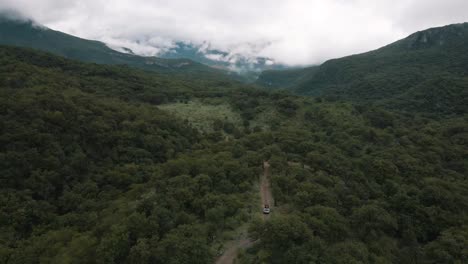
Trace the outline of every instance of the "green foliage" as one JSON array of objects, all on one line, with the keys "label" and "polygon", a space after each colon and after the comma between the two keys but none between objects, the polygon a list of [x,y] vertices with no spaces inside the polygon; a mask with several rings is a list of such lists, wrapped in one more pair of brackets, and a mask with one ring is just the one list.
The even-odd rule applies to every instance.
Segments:
[{"label": "green foliage", "polygon": [[402,110],[429,113],[436,116],[458,115],[467,113],[468,61],[468,23],[464,23],[435,28],[415,33],[406,38],[374,51],[327,61],[321,65],[307,68],[282,71],[267,71],[260,76],[257,83],[266,87],[283,88],[305,95],[323,96],[331,100],[341,100],[365,103],[374,103],[393,110]]},{"label": "green foliage", "polygon": [[466,226],[459,229],[449,229],[443,232],[439,238],[425,246],[424,250],[425,258],[426,259],[425,263],[463,263],[468,261],[468,230]]},{"label": "green foliage", "polygon": [[8,263],[206,263],[214,261],[217,245],[221,244],[225,233],[236,228],[249,218],[249,209],[256,199],[252,193],[264,160],[269,160],[272,171],[271,180],[276,206],[269,221],[251,224],[251,236],[259,241],[242,255],[246,263],[466,263],[466,224],[468,220],[468,162],[468,117],[461,113],[441,119],[420,115],[418,111],[402,113],[376,106],[293,96],[282,92],[272,93],[236,83],[224,83],[211,79],[188,80],[184,77],[144,72],[123,67],[78,63],[44,53],[9,47],[0,47],[0,261]]},{"label": "green foliage", "polygon": [[[259,160],[243,162],[243,149],[232,143],[211,141],[211,134],[204,136],[188,123],[151,104],[146,95],[151,98],[163,94],[166,101],[174,101],[190,97],[198,92],[207,94],[207,98],[219,96],[210,92],[217,88],[207,87],[188,81],[183,79],[131,70],[127,68],[84,64],[28,50],[1,47],[0,110],[0,187],[0,252],[2,261],[9,263],[132,263],[193,263],[194,258],[201,263],[209,262],[213,257],[211,245],[218,242],[222,232],[236,228],[249,200],[252,182],[257,178]],[[223,129],[231,133],[236,125],[225,121]],[[166,92],[162,85],[172,87]],[[230,109],[223,103],[223,109]]]},{"label": "green foliage", "polygon": [[258,77],[256,81],[256,84],[266,87],[270,89],[292,88],[301,83],[316,71],[320,68],[317,66],[313,66],[308,68],[293,69],[279,70],[267,70],[262,72]]},{"label": "green foliage", "polygon": [[[348,103],[302,101],[298,98],[290,97],[299,107],[295,117],[281,122],[277,130],[269,132],[272,141],[262,142],[263,150],[271,163],[274,201],[288,217],[290,222],[304,224],[301,234],[313,234],[305,241],[289,233],[289,238],[270,238],[278,232],[290,229],[289,223],[274,220],[255,224],[251,229],[252,237],[260,239],[259,245],[244,260],[253,262],[254,254],[259,260],[269,263],[348,263],[461,263],[465,261],[463,236],[454,233],[464,234],[465,223],[468,219],[468,204],[467,165],[463,158],[468,154],[464,137],[466,133],[467,116],[436,120],[409,113],[401,114],[375,107],[354,106]],[[278,257],[277,252],[285,253]]]},{"label": "green foliage", "polygon": [[228,104],[211,104],[199,102],[188,102],[186,103],[176,103],[159,105],[159,108],[172,113],[181,119],[186,120],[194,127],[201,131],[208,132],[224,130],[227,130],[226,133],[231,134],[235,127],[239,127],[241,124],[241,118],[238,112],[234,112]]}]

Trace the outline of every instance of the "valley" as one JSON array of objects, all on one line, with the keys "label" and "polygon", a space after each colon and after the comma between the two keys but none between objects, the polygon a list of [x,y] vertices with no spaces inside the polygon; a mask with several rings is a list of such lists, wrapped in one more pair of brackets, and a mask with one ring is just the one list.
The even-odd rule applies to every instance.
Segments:
[{"label": "valley", "polygon": [[59,263],[159,263],[175,264],[236,263],[242,264],[277,263],[466,263],[468,243],[468,92],[467,23],[425,30],[377,50],[329,61],[312,67],[264,71],[255,84],[192,60],[145,57],[112,51],[102,43],[81,39],[55,31],[2,21],[0,25],[0,195],[0,263],[16,264]]}]

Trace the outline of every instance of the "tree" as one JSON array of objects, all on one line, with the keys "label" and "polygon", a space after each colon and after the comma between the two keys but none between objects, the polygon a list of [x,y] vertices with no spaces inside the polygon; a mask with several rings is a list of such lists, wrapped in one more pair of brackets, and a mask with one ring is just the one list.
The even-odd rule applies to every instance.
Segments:
[{"label": "tree", "polygon": [[454,227],[443,231],[439,237],[435,241],[431,242],[424,247],[424,263],[468,263],[468,227],[467,225],[458,228]]},{"label": "tree", "polygon": [[391,235],[396,231],[397,227],[397,222],[386,210],[375,204],[368,204],[356,209],[354,209],[351,217],[352,223],[360,238],[368,240],[374,239],[380,236],[387,234]]},{"label": "tree", "polygon": [[212,262],[212,253],[207,243],[205,231],[202,226],[190,225],[182,225],[169,232],[166,237],[161,240],[156,250],[156,259],[162,263],[175,264],[190,264],[188,263],[201,264]]},{"label": "tree", "polygon": [[106,233],[101,240],[96,250],[97,257],[96,262],[99,263],[121,263],[125,261],[128,254],[130,250],[130,244],[128,232],[125,227],[116,225],[111,228],[110,232]]},{"label": "tree", "polygon": [[130,249],[129,257],[128,258],[128,263],[133,264],[140,264],[151,263],[150,259],[152,255],[150,245],[147,239],[139,239],[135,245]]}]

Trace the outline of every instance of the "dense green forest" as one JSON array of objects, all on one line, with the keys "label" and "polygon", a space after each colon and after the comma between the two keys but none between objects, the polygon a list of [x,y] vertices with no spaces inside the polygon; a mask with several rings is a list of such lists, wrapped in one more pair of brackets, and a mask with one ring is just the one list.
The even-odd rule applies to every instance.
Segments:
[{"label": "dense green forest", "polygon": [[[124,66],[109,66],[76,62],[49,54],[21,48],[0,47],[0,263],[213,263],[228,233],[249,222],[249,234],[256,244],[240,254],[240,263],[467,263],[468,259],[468,120],[465,104],[444,119],[426,115],[423,107],[398,111],[371,104],[341,101],[325,97],[302,97],[282,92],[272,92],[221,78],[198,79],[137,70]],[[256,213],[256,187],[264,159],[272,165],[272,186],[277,208],[269,221],[262,222]],[[187,119],[182,105],[208,110],[199,112],[206,119]],[[227,112],[211,114],[210,109]]]},{"label": "dense green forest", "polygon": [[[253,237],[261,239],[255,252],[261,261],[268,263],[463,263],[467,261],[468,229],[467,222],[468,194],[467,169],[467,148],[468,124],[466,116],[440,122],[411,115],[400,115],[373,108],[359,107],[343,104],[322,103],[306,107],[303,117],[307,122],[300,128],[282,128],[272,133],[270,161],[273,167],[273,183],[275,200],[281,209],[281,216],[265,223],[256,223],[252,228]],[[305,166],[288,166],[288,161],[298,161]],[[245,263],[253,263],[252,258],[246,258]]]},{"label": "dense green forest", "polygon": [[[254,153],[236,152],[234,144],[224,144],[220,135],[202,135],[183,121],[160,110],[151,103],[168,100],[185,100],[197,92],[196,88],[187,92],[191,86],[203,87],[202,83],[180,81],[171,81],[171,77],[162,77],[121,67],[103,66],[78,63],[30,50],[3,47],[0,52],[1,84],[1,195],[1,236],[0,261],[4,263],[141,263],[149,262],[182,263],[207,263],[213,259],[212,247],[222,230],[234,227],[246,218],[245,205],[249,201],[251,183],[256,179],[261,158]],[[171,86],[171,94],[160,93]]]},{"label": "dense green forest", "polygon": [[258,85],[271,89],[293,89],[304,81],[308,79],[315,74],[315,71],[319,69],[319,66],[312,66],[314,67],[302,68],[298,68],[279,70],[268,70],[264,71],[260,74],[255,82]]}]

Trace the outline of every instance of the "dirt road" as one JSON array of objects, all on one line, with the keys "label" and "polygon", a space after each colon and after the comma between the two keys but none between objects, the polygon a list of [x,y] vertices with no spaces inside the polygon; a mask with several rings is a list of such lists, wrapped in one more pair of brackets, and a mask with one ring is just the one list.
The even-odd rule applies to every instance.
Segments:
[{"label": "dirt road", "polygon": [[241,249],[245,249],[251,246],[256,241],[251,241],[247,238],[246,238],[235,241],[231,246],[230,245],[227,249],[223,254],[216,262],[216,264],[232,264],[236,258],[239,250]]},{"label": "dirt road", "polygon": [[[273,198],[271,191],[270,176],[270,165],[267,160],[263,164],[263,172],[260,176],[260,200],[259,213],[262,213],[264,205],[267,204],[269,205],[271,210],[273,210],[274,203]],[[239,249],[244,249],[248,248],[253,245],[257,241],[251,241],[247,238],[245,233],[245,237],[239,238],[236,240],[230,242],[226,247],[226,251],[217,259],[216,264],[232,264],[236,258],[238,253]],[[269,219],[270,215],[266,214],[262,214],[263,216],[263,220],[265,221]]]},{"label": "dirt road", "polygon": [[[261,191],[260,189],[261,201],[261,211],[265,205],[269,205],[271,211],[273,212],[274,203],[273,198],[271,191],[270,176],[270,164],[266,160],[263,164],[263,173],[260,178],[260,185]],[[263,214],[263,219],[266,220],[271,216],[269,214]]]}]

